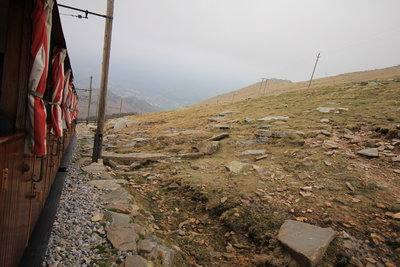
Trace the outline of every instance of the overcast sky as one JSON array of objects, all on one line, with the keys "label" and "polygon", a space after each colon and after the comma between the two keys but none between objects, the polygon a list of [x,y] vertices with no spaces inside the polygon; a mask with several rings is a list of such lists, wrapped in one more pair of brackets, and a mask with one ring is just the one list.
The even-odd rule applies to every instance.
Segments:
[{"label": "overcast sky", "polygon": [[[322,52],[315,77],[321,77],[354,71],[381,68],[400,64],[400,0],[192,0],[115,0],[110,73],[110,88],[121,92],[128,89],[138,95],[163,97],[185,104],[237,89],[259,81],[261,77],[287,79],[298,81],[309,79],[317,53]],[[62,15],[61,17],[77,85],[82,87],[87,86],[88,76],[93,75],[98,85],[101,64],[104,30],[104,19],[92,16],[87,20]],[[106,10],[106,0],[59,0],[60,3],[104,14]],[[73,11],[59,7],[61,14],[79,14]]]}]

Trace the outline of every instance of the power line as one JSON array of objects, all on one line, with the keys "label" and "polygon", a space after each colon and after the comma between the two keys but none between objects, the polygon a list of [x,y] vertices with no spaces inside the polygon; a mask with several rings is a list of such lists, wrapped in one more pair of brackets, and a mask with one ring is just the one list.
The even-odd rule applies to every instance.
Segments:
[{"label": "power line", "polygon": [[89,14],[105,18],[109,19],[113,19],[113,16],[105,15],[104,15],[97,13],[86,10],[80,9],[81,8],[76,8],[74,7],[61,4],[58,4],[58,6],[69,9],[77,11],[82,12],[85,14],[85,17],[83,17],[80,15],[77,16],[81,16],[83,18],[87,19]]}]

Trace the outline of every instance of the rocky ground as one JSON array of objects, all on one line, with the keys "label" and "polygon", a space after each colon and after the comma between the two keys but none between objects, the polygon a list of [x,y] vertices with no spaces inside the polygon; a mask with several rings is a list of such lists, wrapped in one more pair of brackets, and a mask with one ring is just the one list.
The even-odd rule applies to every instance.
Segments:
[{"label": "rocky ground", "polygon": [[[66,189],[49,251],[48,265],[58,261],[67,265],[76,263],[69,260],[67,250],[79,264],[138,266],[333,266],[399,266],[400,259],[400,79],[386,79],[305,90],[244,101],[229,105],[194,108],[118,119],[109,122],[104,140],[103,162],[91,165],[89,158],[93,126],[80,125],[80,147],[76,154],[76,166]],[[81,231],[71,236],[72,226]],[[75,227],[74,221],[84,222]]]}]

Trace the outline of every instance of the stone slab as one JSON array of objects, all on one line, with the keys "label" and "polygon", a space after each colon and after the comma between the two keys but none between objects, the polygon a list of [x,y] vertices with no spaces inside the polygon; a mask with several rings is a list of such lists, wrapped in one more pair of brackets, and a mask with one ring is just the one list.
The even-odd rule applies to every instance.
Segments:
[{"label": "stone slab", "polygon": [[297,259],[301,265],[312,267],[318,264],[322,259],[330,243],[335,237],[335,233],[332,229],[324,228],[304,223],[291,220],[286,220],[279,230],[278,239],[289,251]]}]

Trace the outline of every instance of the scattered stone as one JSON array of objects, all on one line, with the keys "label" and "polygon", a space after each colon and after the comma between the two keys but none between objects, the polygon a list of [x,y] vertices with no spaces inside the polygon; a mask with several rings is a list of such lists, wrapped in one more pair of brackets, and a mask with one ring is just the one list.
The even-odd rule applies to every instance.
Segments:
[{"label": "scattered stone", "polygon": [[290,118],[286,116],[268,116],[258,119],[258,121],[263,121],[278,120],[285,120]]},{"label": "scattered stone", "polygon": [[316,266],[322,259],[326,250],[331,242],[335,237],[335,232],[331,229],[319,227],[304,223],[291,220],[286,220],[279,230],[278,239],[293,255],[300,263],[306,266]]},{"label": "scattered stone", "polygon": [[221,203],[225,203],[226,202],[228,198],[226,197],[222,197],[220,201]]},{"label": "scattered stone", "polygon": [[398,169],[393,169],[393,173],[394,172],[398,174],[400,174],[400,170]]},{"label": "scattered stone", "polygon": [[238,161],[233,161],[225,165],[225,166],[227,170],[233,173],[237,174],[241,172],[244,168],[248,166],[248,164],[247,163],[243,163]]},{"label": "scattered stone", "polygon": [[303,197],[305,198],[308,197],[312,196],[312,193],[310,192],[306,192],[300,191],[299,194]]},{"label": "scattered stone", "polygon": [[218,151],[220,144],[218,141],[204,141],[198,144],[194,147],[192,148],[194,149],[198,152],[203,153],[206,155],[210,155]]},{"label": "scattered stone", "polygon": [[286,132],[273,130],[259,130],[254,134],[258,137],[265,137],[278,138],[282,138],[286,136],[287,134]]},{"label": "scattered stone", "polygon": [[102,221],[104,217],[104,214],[102,213],[98,213],[94,215],[91,219],[92,222],[95,222]]},{"label": "scattered stone", "polygon": [[261,155],[261,156],[255,158],[256,162],[257,161],[267,158],[268,156],[266,153],[265,155]]},{"label": "scattered stone", "polygon": [[328,123],[331,121],[328,119],[324,118],[320,120],[322,124],[323,123]]},{"label": "scattered stone", "polygon": [[126,257],[125,261],[118,266],[119,267],[149,267],[154,266],[147,261],[147,260],[142,257],[138,255],[130,255]]},{"label": "scattered stone", "polygon": [[400,162],[400,155],[399,155],[395,157],[392,157],[392,162]]},{"label": "scattered stone", "polygon": [[379,156],[378,149],[376,148],[367,148],[369,149],[365,149],[357,151],[357,154],[363,155],[369,157],[377,157]]},{"label": "scattered stone", "polygon": [[332,163],[328,161],[324,161],[324,164],[327,166],[332,166]]},{"label": "scattered stone", "polygon": [[266,151],[265,149],[261,149],[259,150],[247,150],[237,153],[236,152],[236,156],[240,156],[257,155],[263,155],[267,152]]},{"label": "scattered stone", "polygon": [[355,135],[349,134],[345,134],[343,137],[350,140],[355,138]]},{"label": "scattered stone", "polygon": [[232,126],[220,124],[214,124],[216,125],[211,125],[210,128],[212,129],[219,130],[217,129],[224,130],[228,130],[233,128]]},{"label": "scattered stone", "polygon": [[325,140],[323,143],[323,147],[329,149],[335,149],[339,148],[339,144],[333,141],[329,140]]},{"label": "scattered stone", "polygon": [[260,125],[259,128],[262,129],[267,129],[271,127],[271,125]]},{"label": "scattered stone", "polygon": [[322,113],[329,113],[334,110],[335,110],[335,108],[325,107],[318,107],[316,110]]},{"label": "scattered stone", "polygon": [[244,121],[246,123],[250,123],[256,120],[252,118],[245,118]]},{"label": "scattered stone", "polygon": [[360,267],[364,267],[363,263],[357,258],[354,256],[353,255],[349,261],[349,263],[353,266]]},{"label": "scattered stone", "polygon": [[353,185],[349,182],[347,182],[345,183],[348,188],[353,192],[355,191],[355,189]]},{"label": "scattered stone", "polygon": [[220,122],[225,120],[225,118],[220,116],[218,117],[214,117],[208,118],[208,121],[211,122]]},{"label": "scattered stone", "polygon": [[222,134],[215,135],[207,140],[211,141],[219,141],[229,137],[229,133],[220,133]]},{"label": "scattered stone", "polygon": [[233,114],[238,114],[241,112],[237,111],[224,111],[220,113],[219,112],[219,116],[223,116]]}]

